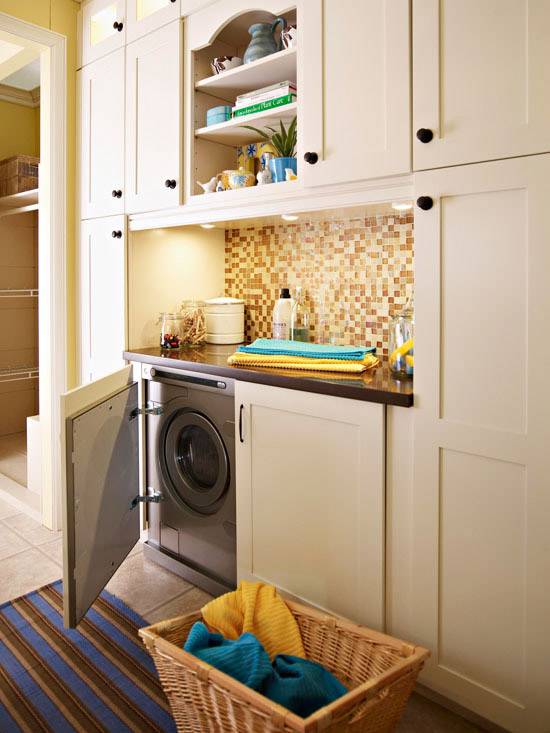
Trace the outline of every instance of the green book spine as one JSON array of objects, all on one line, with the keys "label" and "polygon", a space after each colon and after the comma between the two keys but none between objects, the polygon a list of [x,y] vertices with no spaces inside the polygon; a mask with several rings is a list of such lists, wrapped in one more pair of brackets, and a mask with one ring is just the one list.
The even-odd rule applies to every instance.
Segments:
[{"label": "green book spine", "polygon": [[296,100],[296,95],[290,94],[274,99],[263,102],[243,108],[235,110],[233,113],[234,117],[239,117],[248,115],[272,109],[290,104]]}]

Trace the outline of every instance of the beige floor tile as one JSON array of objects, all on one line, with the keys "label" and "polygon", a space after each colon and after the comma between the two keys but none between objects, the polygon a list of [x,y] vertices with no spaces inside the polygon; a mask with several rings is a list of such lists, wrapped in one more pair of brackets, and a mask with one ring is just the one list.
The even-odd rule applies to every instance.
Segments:
[{"label": "beige floor tile", "polygon": [[9,523],[8,522],[0,524],[0,561],[8,557],[31,547],[29,543],[21,537],[9,529],[9,526],[3,526]]},{"label": "beige floor tile", "polygon": [[187,614],[200,609],[204,605],[210,601],[214,597],[198,588],[194,587],[183,594],[163,605],[151,611],[147,612],[146,620],[153,624],[159,621],[168,619]]},{"label": "beige floor tile", "polygon": [[396,728],[396,733],[484,733],[482,729],[434,702],[414,693],[409,700],[407,707],[400,722]]},{"label": "beige floor tile", "polygon": [[158,565],[145,559],[141,552],[128,557],[107,586],[107,590],[117,596],[139,614],[145,616],[149,610],[169,601],[192,587],[189,583]]},{"label": "beige floor tile", "polygon": [[8,503],[0,499],[0,519],[11,517],[19,513],[19,510]]},{"label": "beige floor tile", "polygon": [[16,555],[2,560],[1,571],[0,596],[0,603],[14,599],[60,578],[61,574],[60,568],[53,562],[40,553],[36,548],[31,548]]},{"label": "beige floor tile", "polygon": [[53,541],[47,542],[39,545],[38,547],[41,553],[45,554],[47,556],[52,560],[62,567],[63,561],[63,542],[61,536],[59,538]]},{"label": "beige floor tile", "polygon": [[48,529],[25,514],[19,514],[9,518],[9,527],[13,530],[21,535],[30,543],[34,545],[39,545],[46,542],[53,541],[61,536],[61,532],[53,532]]}]

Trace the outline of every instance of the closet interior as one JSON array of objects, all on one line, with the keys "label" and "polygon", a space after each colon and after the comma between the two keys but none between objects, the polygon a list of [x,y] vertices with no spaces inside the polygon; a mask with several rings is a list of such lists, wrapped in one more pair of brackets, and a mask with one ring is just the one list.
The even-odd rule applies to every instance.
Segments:
[{"label": "closet interior", "polygon": [[39,58],[6,76],[0,73],[0,128],[2,132],[0,143],[0,499],[39,519],[41,507],[40,502],[41,480],[39,402],[39,385],[40,381],[38,331],[39,293],[38,260],[39,242],[39,188],[40,104],[40,62]]}]

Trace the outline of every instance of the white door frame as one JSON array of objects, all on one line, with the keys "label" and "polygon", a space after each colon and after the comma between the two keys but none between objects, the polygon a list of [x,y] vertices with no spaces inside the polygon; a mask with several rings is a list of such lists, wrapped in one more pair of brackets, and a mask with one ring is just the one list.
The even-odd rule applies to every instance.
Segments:
[{"label": "white door frame", "polygon": [[42,523],[56,531],[61,525],[61,463],[60,440],[61,435],[60,396],[67,390],[67,353],[66,208],[67,175],[66,164],[67,69],[65,36],[20,20],[0,12],[0,30],[17,36],[29,45],[38,45],[41,49],[40,173],[39,258],[39,350],[40,385],[39,407],[42,443],[42,485],[41,501]]}]

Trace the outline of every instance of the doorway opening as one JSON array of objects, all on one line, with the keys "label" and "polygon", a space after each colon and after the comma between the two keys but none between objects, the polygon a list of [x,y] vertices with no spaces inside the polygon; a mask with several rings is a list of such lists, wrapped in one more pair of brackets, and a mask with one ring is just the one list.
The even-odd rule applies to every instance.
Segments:
[{"label": "doorway opening", "polygon": [[66,288],[65,265],[66,217],[66,42],[63,36],[0,13],[0,208],[0,499],[32,517],[51,529],[59,529],[61,496],[59,398],[66,388]]}]

